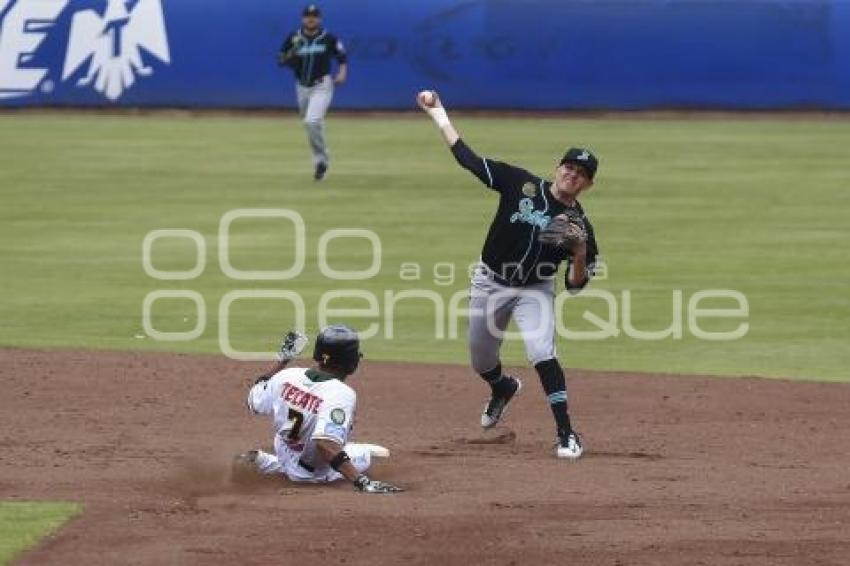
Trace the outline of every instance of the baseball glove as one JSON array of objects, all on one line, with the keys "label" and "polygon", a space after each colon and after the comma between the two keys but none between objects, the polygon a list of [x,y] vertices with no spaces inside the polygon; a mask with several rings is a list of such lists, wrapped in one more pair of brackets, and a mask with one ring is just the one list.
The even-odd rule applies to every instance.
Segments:
[{"label": "baseball glove", "polygon": [[372,480],[365,475],[361,473],[354,482],[354,486],[356,490],[366,493],[381,494],[397,493],[404,491],[403,489],[390,483],[377,480]]},{"label": "baseball glove", "polygon": [[284,337],[277,356],[279,361],[289,361],[293,359],[304,350],[308,342],[307,337],[302,333],[295,331],[289,331]]},{"label": "baseball glove", "polygon": [[302,36],[295,36],[292,41],[292,46],[287,51],[280,53],[278,61],[279,65],[284,66],[292,64],[296,60],[298,51],[304,43]]},{"label": "baseball glove", "polygon": [[553,218],[546,227],[541,229],[538,235],[538,241],[543,244],[552,246],[562,249],[569,249],[576,245],[587,241],[587,231],[582,217],[578,211],[574,209],[567,209],[565,212]]}]

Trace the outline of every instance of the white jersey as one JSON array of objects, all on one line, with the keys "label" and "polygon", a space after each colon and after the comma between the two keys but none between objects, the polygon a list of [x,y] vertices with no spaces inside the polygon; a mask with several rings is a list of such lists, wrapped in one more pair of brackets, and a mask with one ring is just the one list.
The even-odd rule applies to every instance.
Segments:
[{"label": "white jersey", "polygon": [[356,394],[353,389],[335,377],[313,369],[289,368],[279,372],[267,381],[256,384],[250,391],[247,400],[249,408],[257,414],[274,416],[275,448],[279,459],[294,464],[301,464],[314,469],[317,475],[329,466],[316,457],[315,440],[326,439],[345,446],[351,433],[356,405]]}]

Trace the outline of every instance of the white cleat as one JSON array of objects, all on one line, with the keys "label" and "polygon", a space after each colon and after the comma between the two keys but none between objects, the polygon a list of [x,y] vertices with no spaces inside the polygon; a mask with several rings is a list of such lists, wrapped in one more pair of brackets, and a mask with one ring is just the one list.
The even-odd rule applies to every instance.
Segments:
[{"label": "white cleat", "polygon": [[376,444],[364,443],[349,443],[347,446],[357,447],[364,450],[368,451],[373,458],[390,458],[390,450],[382,446]]},{"label": "white cleat", "polygon": [[556,457],[559,458],[574,461],[578,460],[583,454],[583,448],[580,436],[572,430],[570,433],[559,437],[556,452]]}]

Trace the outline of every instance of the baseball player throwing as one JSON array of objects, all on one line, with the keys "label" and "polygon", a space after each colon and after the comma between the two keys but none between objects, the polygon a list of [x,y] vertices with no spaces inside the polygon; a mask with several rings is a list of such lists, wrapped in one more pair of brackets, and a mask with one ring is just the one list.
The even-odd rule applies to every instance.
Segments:
[{"label": "baseball player throwing", "polygon": [[[303,10],[301,27],[287,36],[281,48],[279,56],[279,65],[293,68],[296,79],[296,92],[300,115],[303,119],[309,144],[312,151],[315,170],[314,177],[317,181],[323,179],[328,169],[329,159],[324,132],[324,119],[333,97],[334,85],[342,85],[347,79],[347,56],[342,43],[338,38],[321,27],[321,11],[316,5],[310,4]],[[338,62],[338,71],[334,78],[330,77],[332,57]]]},{"label": "baseball player throwing", "polygon": [[504,374],[499,355],[503,334],[512,317],[522,333],[528,358],[538,373],[554,417],[557,433],[556,457],[576,460],[583,454],[582,440],[573,428],[568,411],[565,375],[556,357],[554,311],[555,275],[561,262],[566,261],[565,285],[570,292],[577,292],[585,286],[592,275],[598,251],[593,229],[578,200],[579,195],[591,187],[598,167],[597,158],[585,148],[570,148],[556,166],[552,181],[543,179],[521,168],[477,155],[462,139],[451,123],[436,91],[422,91],[417,98],[419,105],[434,120],[457,162],[500,196],[499,206],[490,226],[480,259],[471,282],[469,340],[472,367],[491,387],[491,395],[481,416],[481,426],[487,430],[498,423],[511,399],[521,388],[521,380]]},{"label": "baseball player throwing", "polygon": [[356,394],[344,381],[355,372],[362,356],[357,332],[344,325],[326,327],[317,337],[313,354],[314,368],[284,368],[306,345],[306,337],[291,331],[285,338],[278,357],[279,361],[269,373],[259,377],[248,393],[247,404],[252,413],[272,416],[274,423],[274,455],[257,449],[236,456],[234,466],[237,471],[245,468],[265,474],[281,474],[296,482],[324,483],[345,479],[351,482],[357,490],[368,493],[390,493],[403,491],[392,484],[371,479],[364,474],[370,466],[372,456],[388,456],[385,448],[373,445],[348,443],[355,416]]}]

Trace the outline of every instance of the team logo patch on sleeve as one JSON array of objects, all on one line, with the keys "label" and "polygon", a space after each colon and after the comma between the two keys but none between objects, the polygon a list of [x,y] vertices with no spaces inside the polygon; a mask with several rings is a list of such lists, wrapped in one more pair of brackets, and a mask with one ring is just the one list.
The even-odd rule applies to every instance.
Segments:
[{"label": "team logo patch on sleeve", "polygon": [[335,408],[337,409],[333,409],[330,416],[333,423],[337,425],[342,425],[346,420],[346,414],[344,410],[339,408]]},{"label": "team logo patch on sleeve", "polygon": [[532,198],[536,196],[538,192],[538,188],[534,183],[530,182],[526,182],[522,187],[522,193],[526,196]]}]

